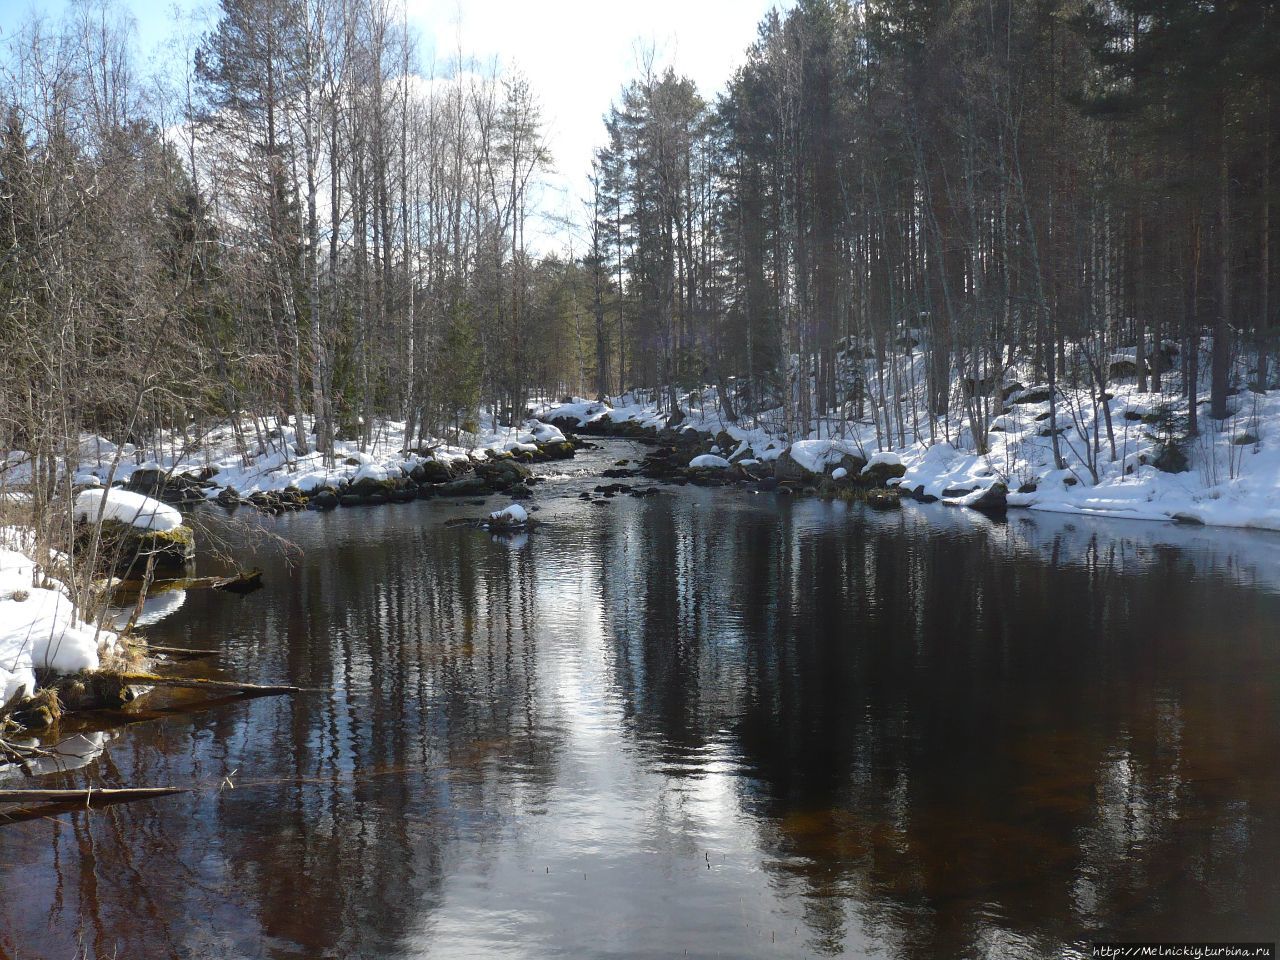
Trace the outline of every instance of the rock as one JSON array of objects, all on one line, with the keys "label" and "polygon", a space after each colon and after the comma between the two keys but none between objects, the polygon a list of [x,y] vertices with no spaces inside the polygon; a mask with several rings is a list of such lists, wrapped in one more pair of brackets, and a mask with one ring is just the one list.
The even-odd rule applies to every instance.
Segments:
[{"label": "rock", "polygon": [[976,499],[968,505],[971,509],[990,515],[1004,514],[1007,510],[1007,498],[1008,490],[1006,485],[1000,481],[993,484]]},{"label": "rock", "polygon": [[906,471],[905,465],[897,463],[876,462],[865,468],[865,472],[859,474],[861,484],[870,487],[886,487],[888,480],[904,476]]},{"label": "rock", "polygon": [[1137,376],[1138,370],[1136,359],[1121,358],[1112,361],[1108,368],[1109,376],[1114,379],[1119,379]]},{"label": "rock", "polygon": [[478,462],[475,467],[476,475],[481,478],[490,486],[496,489],[506,489],[529,478],[532,474],[528,467],[509,457],[502,457],[492,460]]},{"label": "rock", "polygon": [[1161,444],[1157,455],[1152,462],[1157,469],[1169,473],[1181,473],[1189,470],[1189,461],[1180,444],[1172,441],[1168,441]]},{"label": "rock", "polygon": [[887,511],[901,508],[901,501],[900,494],[895,490],[872,490],[867,495],[865,502],[869,508],[879,511]]},{"label": "rock", "polygon": [[811,477],[811,473],[793,458],[789,450],[782,453],[774,462],[773,474],[778,481],[804,481]]},{"label": "rock", "polygon": [[329,489],[324,489],[319,492],[314,494],[310,499],[309,504],[313,509],[324,511],[332,510],[339,505],[339,498],[335,492]]},{"label": "rock", "polygon": [[454,479],[455,473],[449,464],[436,460],[428,460],[415,467],[411,473],[411,478],[417,483],[422,484],[426,483],[437,484],[446,483]]},{"label": "rock", "polygon": [[364,505],[366,501],[363,496],[354,494],[344,494],[339,499],[340,505],[345,508],[360,506]]},{"label": "rock", "polygon": [[841,458],[838,466],[845,469],[848,477],[853,480],[860,476],[867,463],[866,459],[856,454],[844,454]]},{"label": "rock", "polygon": [[1016,405],[1048,402],[1052,395],[1050,389],[1047,385],[1030,387],[1011,397],[1011,402]]},{"label": "rock", "polygon": [[569,459],[575,457],[575,446],[568,440],[562,440],[538,444],[540,458],[546,460],[552,460]]},{"label": "rock", "polygon": [[919,484],[911,493],[912,498],[918,502],[923,503],[933,503],[939,501],[938,497],[926,492],[926,488],[924,484]]},{"label": "rock", "polygon": [[450,481],[439,485],[435,488],[437,495],[451,497],[463,497],[490,492],[489,483],[481,476],[472,476]]},{"label": "rock", "polygon": [[386,480],[378,480],[371,477],[363,477],[352,482],[347,488],[347,493],[366,497],[376,494],[386,494],[391,487],[390,482]]},{"label": "rock", "polygon": [[166,472],[159,469],[146,468],[136,470],[123,485],[125,490],[158,498],[166,483]]},{"label": "rock", "polygon": [[[114,573],[125,578],[131,570],[140,572],[146,567],[149,557],[154,556],[156,569],[163,571],[181,570],[195,559],[194,533],[190,527],[182,525],[166,531],[147,530],[113,520],[105,520],[101,525],[100,557],[118,557]],[[82,526],[83,532],[88,533],[88,524]]]},{"label": "rock", "polygon": [[241,497],[233,486],[229,485],[219,492],[214,501],[220,505],[229,509],[233,509],[241,504]]},{"label": "rock", "polygon": [[1038,488],[1036,482],[1032,481],[1033,482],[1027,482],[1020,485],[1017,491],[1020,494],[1026,494],[1035,493]]},{"label": "rock", "polygon": [[761,492],[773,492],[778,490],[780,485],[779,479],[775,476],[770,476],[759,479],[758,488]]}]

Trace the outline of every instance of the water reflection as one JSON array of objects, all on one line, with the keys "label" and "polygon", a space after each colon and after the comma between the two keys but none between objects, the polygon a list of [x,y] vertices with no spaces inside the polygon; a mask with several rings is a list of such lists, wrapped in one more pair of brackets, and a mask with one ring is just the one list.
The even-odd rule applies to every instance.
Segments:
[{"label": "water reflection", "polygon": [[476,530],[442,527],[450,509],[436,504],[282,518],[275,529],[307,551],[294,567],[265,555],[267,589],[243,599],[196,590],[152,635],[165,644],[222,645],[226,656],[205,668],[259,681],[288,680],[326,692],[230,705],[131,725],[90,768],[48,779],[65,785],[198,784],[190,797],[11,827],[1,833],[0,952],[26,955],[157,956],[339,957],[744,956],[1043,957],[1098,939],[1275,939],[1280,849],[1277,538],[1031,515],[999,525],[970,512],[930,507],[891,515],[698,489],[598,506],[575,500],[582,479],[543,487],[542,526],[527,537],[497,541]]}]

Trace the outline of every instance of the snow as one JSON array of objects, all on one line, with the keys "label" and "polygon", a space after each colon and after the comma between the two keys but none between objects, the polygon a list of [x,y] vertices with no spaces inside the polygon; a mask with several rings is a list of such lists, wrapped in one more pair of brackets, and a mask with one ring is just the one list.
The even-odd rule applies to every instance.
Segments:
[{"label": "snow", "polygon": [[722,469],[727,468],[731,465],[730,461],[721,456],[713,454],[705,454],[694,457],[690,462],[688,466],[692,469]]},{"label": "snow", "polygon": [[159,532],[173,530],[182,524],[181,514],[174,508],[144,495],[120,489],[88,489],[79,494],[75,503],[75,520],[97,521],[100,509],[103,520],[115,520],[140,529]]},{"label": "snow", "polygon": [[859,446],[854,442],[838,438],[819,438],[795,441],[790,448],[790,456],[803,468],[814,474],[822,474],[833,464],[838,463],[845,455],[862,456]]},{"label": "snow", "polygon": [[[1133,380],[1110,383],[1108,405],[1117,455],[1112,459],[1102,403],[1095,406],[1087,390],[1059,386],[1057,412],[1063,467],[1054,463],[1052,437],[1047,437],[1049,402],[1011,404],[1006,414],[996,404],[985,430],[986,449],[981,453],[972,426],[959,403],[950,423],[935,422],[932,432],[923,396],[904,396],[902,424],[892,432],[873,420],[857,420],[847,408],[839,419],[815,420],[808,434],[799,436],[781,408],[756,412],[734,423],[723,418],[715,386],[680,395],[683,420],[676,430],[711,434],[723,446],[722,431],[738,444],[732,460],[753,451],[743,462],[771,462],[785,451],[806,470],[819,475],[838,465],[845,453],[868,458],[867,470],[878,464],[902,465],[906,474],[890,483],[941,499],[950,490],[952,503],[966,503],[999,481],[1009,489],[1008,505],[1043,512],[1162,521],[1189,520],[1212,525],[1280,531],[1280,390],[1259,393],[1243,392],[1232,398],[1233,419],[1220,424],[1202,416],[1200,436],[1185,442],[1189,471],[1166,474],[1153,465],[1159,454],[1162,410],[1172,418],[1185,417],[1186,405],[1168,374],[1165,394],[1139,392]],[[539,416],[586,424],[604,420],[663,429],[670,415],[658,405],[665,391],[635,391],[604,403],[580,399],[541,408]],[[898,356],[900,383],[925,383],[922,353]],[[1029,370],[1016,367],[1008,372],[1007,382],[1036,383]],[[874,360],[855,360],[868,365],[864,382],[875,383]],[[1033,385],[1014,395],[1019,398],[1048,388]],[[715,462],[696,457],[690,466]]]},{"label": "snow", "polygon": [[528,515],[525,509],[519,504],[513,504],[501,510],[492,512],[488,517],[491,522],[507,526],[516,526],[525,524],[528,520]]},{"label": "snow", "polygon": [[[141,452],[126,444],[118,449],[123,457],[113,465],[111,457],[84,456],[100,447],[107,451],[107,442],[86,434],[73,478],[77,487],[95,486],[108,478],[122,483],[138,470],[152,468],[179,474],[208,476],[211,485],[206,495],[213,500],[223,488],[232,487],[243,497],[259,492],[272,494],[293,486],[307,493],[322,487],[340,488],[365,478],[377,481],[402,477],[427,460],[450,463],[494,452],[535,452],[537,445],[565,441],[563,431],[532,418],[514,426],[498,424],[490,413],[481,415],[476,433],[461,432],[449,439],[423,438],[421,452],[406,449],[405,422],[392,420],[377,421],[372,440],[363,451],[356,440],[335,441],[333,466],[326,463],[323,454],[313,451],[300,456],[295,453],[295,430],[291,424],[270,418],[256,420],[241,415],[239,424],[221,423],[200,435],[198,446],[182,435],[159,434],[153,447]],[[28,470],[21,464],[5,473],[12,483],[22,482]],[[246,457],[237,446],[237,432],[250,443]],[[308,448],[314,445],[314,437],[308,437]]]},{"label": "snow", "polygon": [[841,480],[847,477],[848,473],[847,469],[843,467],[837,467],[832,473],[832,478],[835,480]]},{"label": "snow", "polygon": [[76,617],[71,601],[60,584],[46,581],[44,586],[34,586],[35,563],[25,554],[7,547],[0,547],[0,700],[8,700],[22,685],[30,695],[36,688],[35,669],[44,668],[60,673],[70,673],[99,667],[101,653],[114,649],[118,639],[114,633],[100,630]]}]

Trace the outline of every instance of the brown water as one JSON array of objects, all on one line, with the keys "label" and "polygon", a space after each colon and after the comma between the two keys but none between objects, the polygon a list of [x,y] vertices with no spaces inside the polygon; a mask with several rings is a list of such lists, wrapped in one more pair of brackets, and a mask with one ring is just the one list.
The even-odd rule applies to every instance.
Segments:
[{"label": "brown water", "polygon": [[[65,786],[195,785],[192,795],[0,827],[0,954],[9,957],[535,958],[564,957],[1084,957],[1091,939],[1277,940],[1280,921],[1280,537],[1018,514],[1005,525],[936,505],[885,515],[824,503],[694,488],[594,505],[575,498],[598,481],[583,475],[539,486],[541,529],[510,542],[442,521],[481,508],[430,503],[286,516],[268,527],[304,549],[299,559],[237,547],[237,559],[265,566],[267,588],[244,599],[199,591],[150,632],[155,643],[221,647],[221,658],[186,668],[255,682],[290,681],[325,692],[230,703],[194,713],[161,709],[191,700],[157,693],[85,768],[43,780]],[[599,469],[628,450],[613,444],[567,470]]]}]

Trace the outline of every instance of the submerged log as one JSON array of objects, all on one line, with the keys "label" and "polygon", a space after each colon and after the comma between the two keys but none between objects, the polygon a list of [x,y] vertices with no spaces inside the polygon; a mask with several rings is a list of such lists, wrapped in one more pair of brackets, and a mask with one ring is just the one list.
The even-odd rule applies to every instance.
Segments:
[{"label": "submerged log", "polygon": [[266,685],[199,678],[170,677],[144,672],[110,672],[112,677],[127,685],[165,686],[220,691],[238,692],[250,695],[269,695],[290,694],[304,692],[303,688],[290,685]]},{"label": "submerged log", "polygon": [[138,645],[144,653],[159,653],[174,656],[185,656],[195,658],[219,655],[223,651],[216,649],[201,649],[166,646],[143,643]]},{"label": "submerged log", "polygon": [[53,802],[88,802],[92,800],[109,800],[118,802],[153,798],[190,792],[190,788],[176,787],[153,787],[145,788],[56,789],[0,789],[0,803]]}]

